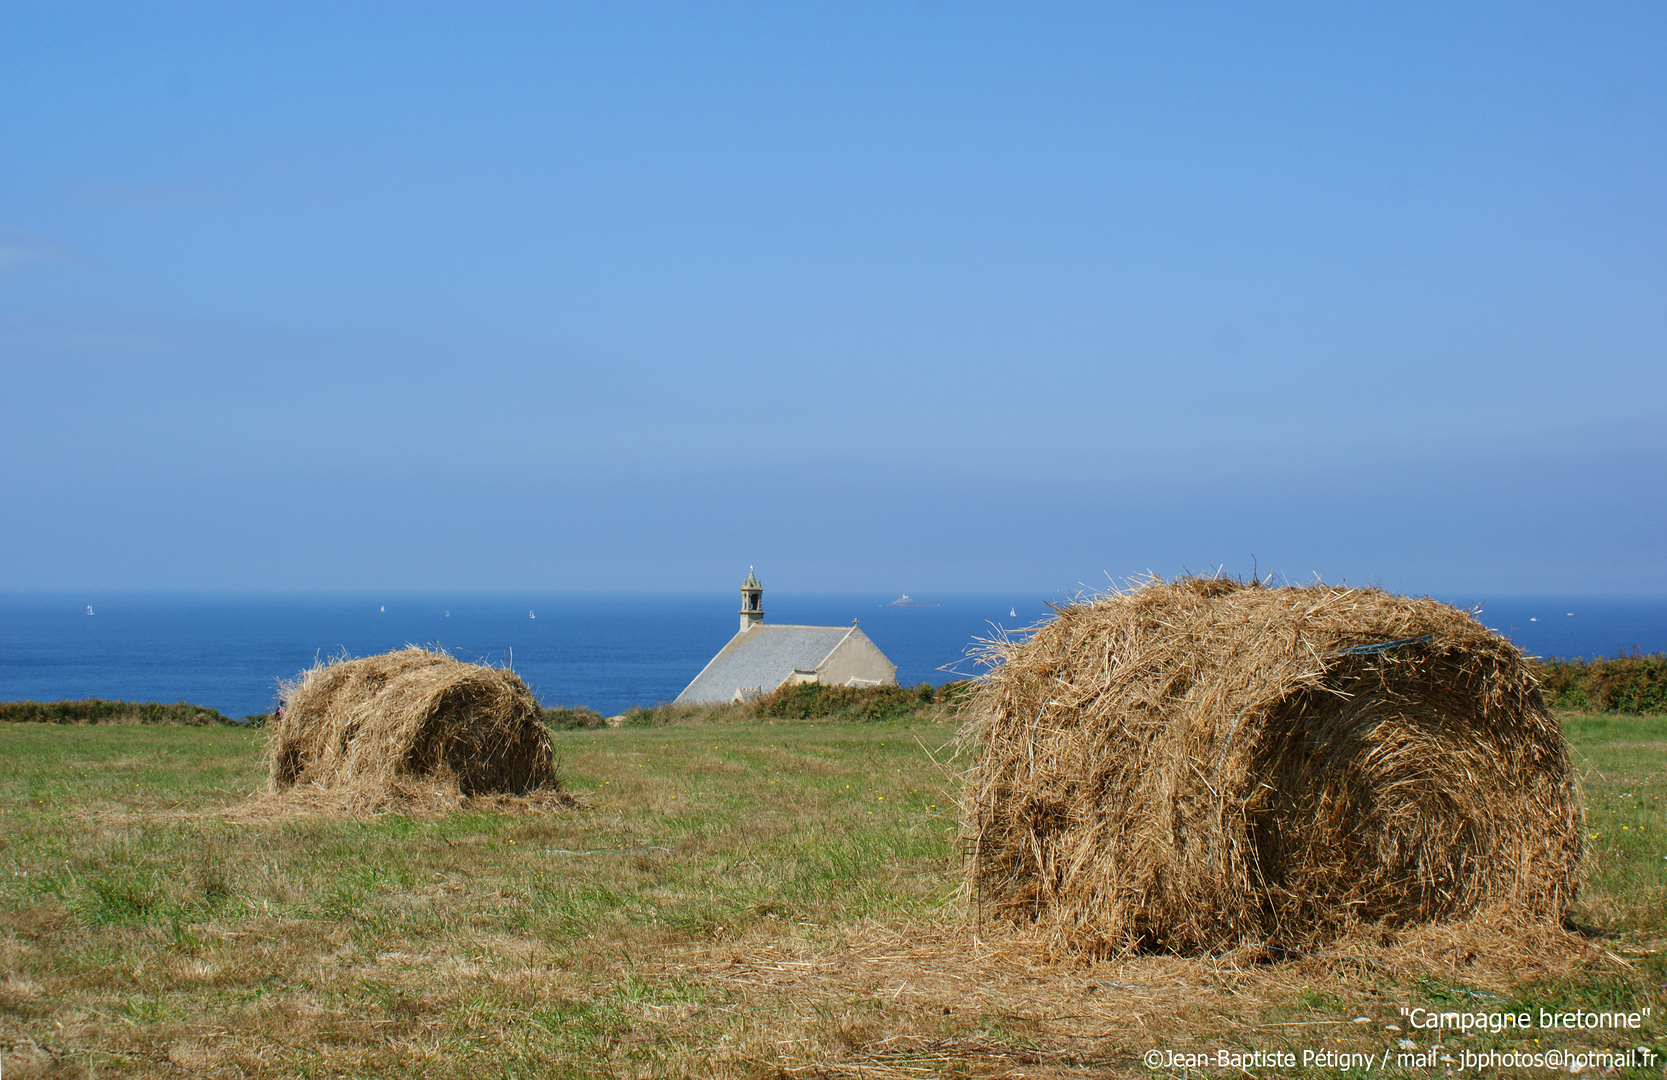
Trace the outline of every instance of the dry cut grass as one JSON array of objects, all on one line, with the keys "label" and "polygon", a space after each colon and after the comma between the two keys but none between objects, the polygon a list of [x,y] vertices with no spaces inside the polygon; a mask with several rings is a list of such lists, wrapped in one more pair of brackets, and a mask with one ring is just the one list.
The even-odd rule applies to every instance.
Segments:
[{"label": "dry cut grass", "polygon": [[538,794],[553,796],[560,792],[542,708],[520,678],[509,670],[460,662],[441,652],[411,647],[360,659],[325,660],[281,688],[287,706],[268,731],[269,785],[272,794],[351,809],[382,810],[409,803],[455,807],[470,797]]},{"label": "dry cut grass", "polygon": [[1151,947],[1199,955],[1253,942],[1308,949],[1362,922],[1408,925],[1491,910],[1554,925],[1580,884],[1584,839],[1578,790],[1564,741],[1518,651],[1463,612],[1432,600],[1322,585],[1275,588],[1220,578],[1157,581],[1064,607],[1033,634],[992,646],[993,669],[970,698],[967,737],[975,761],[964,799],[971,853],[968,882],[990,914],[1041,929],[1055,944],[1104,954]]}]

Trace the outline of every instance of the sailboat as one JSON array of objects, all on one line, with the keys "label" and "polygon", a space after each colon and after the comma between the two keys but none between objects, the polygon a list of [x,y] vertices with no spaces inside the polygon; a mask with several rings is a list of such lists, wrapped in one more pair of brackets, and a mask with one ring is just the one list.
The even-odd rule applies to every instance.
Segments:
[{"label": "sailboat", "polygon": [[88,605],[86,608],[86,612],[88,616],[94,615],[94,611],[92,606]]},{"label": "sailboat", "polygon": [[1016,617],[1016,607],[1010,609],[1010,617]]},{"label": "sailboat", "polygon": [[535,613],[530,609],[528,615],[529,619],[536,619]]}]

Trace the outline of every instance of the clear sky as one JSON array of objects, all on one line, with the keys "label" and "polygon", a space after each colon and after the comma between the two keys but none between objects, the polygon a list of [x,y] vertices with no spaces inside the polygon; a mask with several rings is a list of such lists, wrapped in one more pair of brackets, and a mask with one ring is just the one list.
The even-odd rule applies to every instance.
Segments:
[{"label": "clear sky", "polygon": [[1422,592],[1667,592],[1667,8],[1659,4],[970,5],[8,4],[0,35],[0,587],[730,590],[753,564],[771,589],[935,592],[1093,588],[1141,571],[1273,571]]}]

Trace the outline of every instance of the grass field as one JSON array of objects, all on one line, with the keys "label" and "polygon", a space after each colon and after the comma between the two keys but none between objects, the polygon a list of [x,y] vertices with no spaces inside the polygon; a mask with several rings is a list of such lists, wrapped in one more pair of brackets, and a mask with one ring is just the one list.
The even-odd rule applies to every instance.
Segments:
[{"label": "grass field", "polygon": [[[1446,1075],[1462,1049],[1649,1046],[1667,1053],[1661,1014],[1667,1002],[1667,720],[1570,714],[1564,724],[1583,761],[1596,861],[1592,883],[1572,915],[1588,944],[1498,951],[1433,937],[1277,960],[1246,952],[1207,960],[1051,958],[997,928],[973,929],[959,895],[950,724],[757,722],[556,732],[562,775],[585,809],[517,816],[493,813],[354,821],[274,816],[248,798],[264,781],[258,730],[0,724],[0,1055],[4,1076],[518,1077],[589,1076],[873,1077],[1179,1075],[1180,1069],[1143,1065],[1145,1053],[1292,1052],[1297,1066],[1249,1069],[1253,1075],[1343,1075],[1300,1054],[1397,1050],[1431,1058],[1374,1068],[1374,1075]],[[1544,1008],[1651,1011],[1636,1032],[1412,1032],[1402,1008],[1472,1011]],[[1664,1075],[1659,1060],[1619,1075]]]}]

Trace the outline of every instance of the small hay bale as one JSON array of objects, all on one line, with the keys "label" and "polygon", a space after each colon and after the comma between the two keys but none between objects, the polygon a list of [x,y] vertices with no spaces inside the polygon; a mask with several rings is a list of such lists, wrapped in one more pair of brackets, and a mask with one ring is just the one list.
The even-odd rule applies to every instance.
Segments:
[{"label": "small hay bale", "polygon": [[1582,879],[1583,814],[1568,748],[1518,650],[1461,611],[1435,601],[1325,585],[1273,588],[1223,579],[1150,579],[1124,591],[1068,605],[1026,637],[992,643],[984,659],[991,666],[969,702],[964,737],[975,756],[963,802],[969,892],[980,915],[1034,925],[1055,947],[1105,954],[1141,948],[1193,954],[1256,941],[1296,948],[1334,937],[1363,922],[1406,925],[1497,909],[1524,921],[1557,922]]},{"label": "small hay bale", "polygon": [[352,796],[375,803],[410,795],[432,798],[436,784],[462,797],[517,795],[559,790],[551,744],[540,706],[521,679],[508,670],[463,663],[440,652],[412,647],[362,659],[337,659],[321,663],[282,687],[285,707],[269,734],[269,789],[276,794],[300,786]]}]

